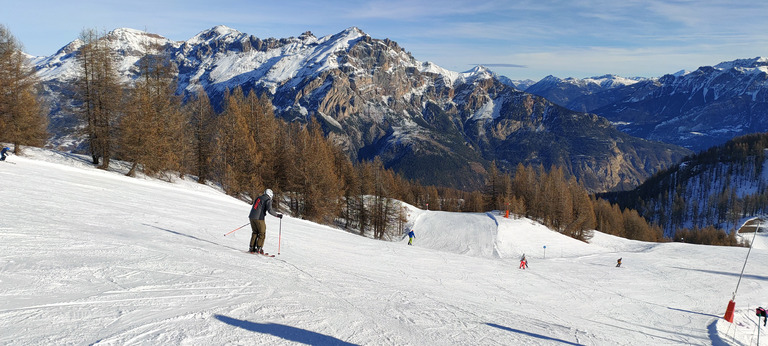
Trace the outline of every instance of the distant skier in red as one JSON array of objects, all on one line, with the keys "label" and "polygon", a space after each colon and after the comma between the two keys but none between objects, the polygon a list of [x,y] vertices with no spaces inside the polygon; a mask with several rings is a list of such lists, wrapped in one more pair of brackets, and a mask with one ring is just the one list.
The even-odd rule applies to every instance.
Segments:
[{"label": "distant skier in red", "polygon": [[524,253],[521,258],[520,263],[519,269],[525,269],[529,266],[527,264],[527,260]]}]

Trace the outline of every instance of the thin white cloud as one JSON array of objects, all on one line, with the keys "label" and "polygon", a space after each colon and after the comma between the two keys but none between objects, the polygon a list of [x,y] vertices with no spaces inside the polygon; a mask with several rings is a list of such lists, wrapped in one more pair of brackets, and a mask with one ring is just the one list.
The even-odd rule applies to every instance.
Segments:
[{"label": "thin white cloud", "polygon": [[[128,2],[88,0],[48,1],[41,3],[19,2],[13,11],[0,12],[0,22],[7,26],[33,54],[51,54],[76,37],[83,28],[111,30],[117,27],[129,27],[154,32],[175,40],[185,40],[210,27],[221,24],[261,38],[296,36],[309,29],[319,36],[333,34],[354,25],[376,38],[391,38],[421,61],[432,61],[444,67],[459,71],[479,61],[496,62],[494,68],[534,79],[548,75],[583,77],[605,67],[600,73],[655,76],[682,68],[696,68],[698,63],[715,64],[724,60],[768,55],[768,21],[763,18],[768,11],[768,1],[738,0],[531,0],[516,1],[500,0],[356,0],[346,1],[286,0],[275,2],[236,0],[221,0],[214,3],[207,0],[136,1]],[[503,66],[506,62],[513,62],[526,68]]]}]

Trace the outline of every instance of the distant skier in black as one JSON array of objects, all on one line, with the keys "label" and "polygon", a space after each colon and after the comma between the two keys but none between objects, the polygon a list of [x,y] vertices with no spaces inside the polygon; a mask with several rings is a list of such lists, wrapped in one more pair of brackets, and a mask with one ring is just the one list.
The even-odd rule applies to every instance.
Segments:
[{"label": "distant skier in black", "polygon": [[758,317],[758,323],[761,316],[764,320],[764,325],[765,327],[767,322],[768,324],[768,314],[767,314],[765,309],[761,307],[758,307],[756,310],[756,314]]},{"label": "distant skier in black", "polygon": [[619,258],[617,261],[616,267],[620,267],[622,262],[622,258]]},{"label": "distant skier in black", "polygon": [[8,153],[8,151],[11,149],[7,147],[4,147],[0,152],[0,161],[5,161],[7,157]]},{"label": "distant skier in black", "polygon": [[260,196],[255,199],[250,212],[249,217],[252,230],[252,236],[250,241],[249,252],[264,254],[263,247],[265,241],[266,229],[265,217],[267,212],[273,216],[281,219],[284,214],[277,213],[273,210],[272,205],[273,191],[270,189],[266,189],[263,195]]}]

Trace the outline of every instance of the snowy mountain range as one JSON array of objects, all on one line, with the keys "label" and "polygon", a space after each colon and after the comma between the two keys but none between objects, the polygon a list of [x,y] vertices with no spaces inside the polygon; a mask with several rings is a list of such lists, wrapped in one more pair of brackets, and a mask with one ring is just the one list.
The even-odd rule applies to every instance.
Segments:
[{"label": "snowy mountain range", "polygon": [[[121,76],[127,83],[136,78],[138,71],[136,64],[148,43],[158,43],[178,68],[179,94],[190,95],[202,88],[218,107],[225,92],[240,86],[246,92],[267,93],[272,99],[276,115],[288,121],[318,121],[329,138],[342,147],[351,158],[363,161],[379,156],[386,166],[422,183],[471,188],[482,186],[484,171],[494,159],[502,167],[513,168],[519,163],[563,166],[567,174],[575,176],[594,192],[635,186],[656,171],[677,161],[689,152],[679,147],[641,140],[618,131],[602,117],[568,110],[540,97],[519,91],[482,66],[463,72],[450,71],[429,62],[420,62],[390,39],[374,39],[356,27],[318,38],[308,31],[297,37],[261,39],[224,26],[217,26],[182,42],[171,41],[158,35],[130,29],[117,29],[106,36],[116,54]],[[52,145],[64,149],[74,149],[79,143],[73,130],[78,124],[71,112],[71,84],[76,72],[75,53],[82,42],[74,41],[53,55],[34,59],[50,102],[54,107],[51,117]]]},{"label": "snowy mountain range", "polygon": [[742,59],[720,63],[714,66],[703,66],[694,71],[683,71],[651,79],[623,79],[613,76],[609,79],[620,82],[604,86],[589,79],[561,79],[550,76],[527,88],[527,92],[542,96],[569,109],[594,113],[610,120],[622,130],[634,136],[678,145],[698,151],[723,143],[739,135],[766,131],[768,127],[768,58],[758,57],[751,59]]},{"label": "snowy mountain range", "polygon": [[587,95],[591,95],[626,86],[632,85],[646,79],[640,78],[628,78],[612,75],[607,75],[582,79],[574,78],[567,78],[563,79],[550,75],[521,90],[537,95],[542,96],[555,103],[566,107],[570,109],[587,112],[586,106],[583,100]]}]

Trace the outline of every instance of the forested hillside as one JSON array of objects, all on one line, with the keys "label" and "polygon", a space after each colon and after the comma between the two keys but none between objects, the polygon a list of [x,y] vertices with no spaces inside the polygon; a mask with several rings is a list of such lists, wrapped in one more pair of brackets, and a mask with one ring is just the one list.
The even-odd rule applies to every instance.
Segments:
[{"label": "forested hillside", "polygon": [[745,218],[764,215],[768,212],[768,196],[765,191],[768,184],[768,176],[766,168],[766,148],[768,148],[768,133],[743,136],[695,155],[688,157],[680,164],[660,172],[632,191],[603,195],[611,200],[618,202],[622,207],[635,209],[650,221],[662,226],[666,236],[672,236],[680,229],[700,229],[712,226],[728,231],[738,228]]}]

